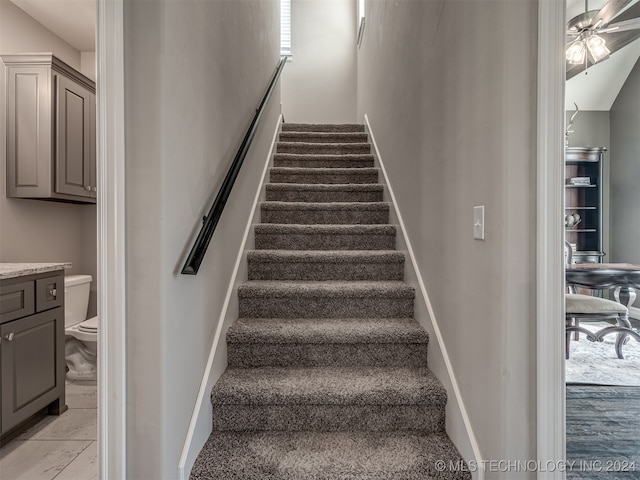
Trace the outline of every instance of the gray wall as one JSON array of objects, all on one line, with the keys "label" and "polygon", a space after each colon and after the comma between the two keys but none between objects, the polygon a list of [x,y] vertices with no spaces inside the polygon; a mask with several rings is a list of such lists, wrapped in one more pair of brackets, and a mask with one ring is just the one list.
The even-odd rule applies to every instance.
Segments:
[{"label": "gray wall", "polygon": [[206,212],[234,156],[279,59],[279,1],[273,0],[216,1],[125,1],[124,21],[126,124],[127,369],[128,413],[128,479],[176,479],[178,462],[241,239],[278,118],[280,95],[276,92],[215,233],[198,276],[183,276],[178,273]]},{"label": "gray wall", "polygon": [[[608,111],[580,111],[574,120],[571,128],[574,132],[569,135],[569,146],[576,147],[605,147],[609,150],[604,154],[602,188],[603,186],[603,250],[607,255],[603,258],[605,262],[611,261],[610,232],[610,171],[611,161],[610,116]],[[566,112],[566,118],[567,126],[571,116],[576,110]]]},{"label": "gray wall", "polygon": [[[71,261],[74,267],[66,273],[92,274],[95,280],[97,259],[96,246],[96,209],[94,205],[77,205],[34,200],[6,198],[6,127],[5,70],[4,63],[0,63],[0,116],[0,262],[54,262]],[[51,52],[76,69],[81,69],[81,53],[76,50],[10,2],[2,0],[0,4],[0,54],[39,52]],[[94,280],[89,315],[95,314],[96,284]]]},{"label": "gray wall", "polygon": [[[368,0],[366,6],[366,32],[358,58],[358,113],[368,115],[404,219],[482,454],[487,459],[527,460],[536,458],[535,292],[536,212],[536,98],[537,2],[475,1],[402,1]],[[485,205],[485,242],[472,239],[473,205]],[[521,473],[519,478],[535,478],[535,474]]]},{"label": "gray wall", "polygon": [[[611,242],[612,261],[640,264],[640,60],[638,60],[617,97],[610,111],[611,135]],[[634,305],[640,308],[640,297]]]},{"label": "gray wall", "polygon": [[293,57],[284,70],[282,80],[282,97],[284,118],[287,122],[330,123],[347,123],[356,121],[356,39],[357,35],[356,0],[292,0],[292,47]]}]

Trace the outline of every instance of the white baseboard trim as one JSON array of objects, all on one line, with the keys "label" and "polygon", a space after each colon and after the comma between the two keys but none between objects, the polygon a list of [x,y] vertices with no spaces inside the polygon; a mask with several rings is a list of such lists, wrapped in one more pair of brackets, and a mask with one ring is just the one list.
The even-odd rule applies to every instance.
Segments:
[{"label": "white baseboard trim", "polygon": [[374,150],[375,163],[379,167],[386,185],[386,191],[393,206],[390,212],[392,223],[397,223],[401,233],[397,239],[397,249],[406,251],[410,259],[410,264],[405,267],[405,281],[414,286],[419,293],[415,299],[415,318],[428,332],[431,336],[436,338],[436,346],[430,341],[428,356],[429,368],[443,385],[449,394],[449,399],[447,403],[446,420],[447,433],[460,452],[464,459],[474,467],[472,474],[474,480],[484,480],[483,459],[468,415],[455,376],[439,326],[437,321],[419,268],[391,185],[366,113],[363,118]]},{"label": "white baseboard trim", "polygon": [[232,296],[237,287],[240,270],[246,271],[246,250],[249,237],[258,212],[257,207],[263,193],[265,178],[273,157],[274,148],[282,122],[282,115],[280,113],[258,187],[239,248],[234,268],[228,286],[224,302],[219,316],[216,330],[194,408],[178,466],[179,480],[188,480],[192,468],[199,453],[212,432],[212,412],[209,397],[211,389],[217,380],[222,369],[214,369],[214,360],[219,351],[220,344],[224,339],[222,333],[224,326],[237,318],[237,309],[230,308]]}]

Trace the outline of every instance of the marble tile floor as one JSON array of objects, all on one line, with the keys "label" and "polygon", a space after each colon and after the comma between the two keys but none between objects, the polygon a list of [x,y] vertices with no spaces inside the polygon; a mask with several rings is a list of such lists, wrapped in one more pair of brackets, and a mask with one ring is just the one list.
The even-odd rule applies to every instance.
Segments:
[{"label": "marble tile floor", "polygon": [[66,400],[69,410],[60,416],[48,416],[0,449],[0,479],[5,480],[98,480],[97,445],[97,389],[96,382],[78,381],[66,381]]}]

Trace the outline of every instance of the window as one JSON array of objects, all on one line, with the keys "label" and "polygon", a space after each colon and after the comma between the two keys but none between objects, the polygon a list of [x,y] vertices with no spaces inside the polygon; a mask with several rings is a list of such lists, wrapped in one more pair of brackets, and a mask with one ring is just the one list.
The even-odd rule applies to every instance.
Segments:
[{"label": "window", "polygon": [[281,0],[281,55],[292,56],[291,41],[291,0]]}]

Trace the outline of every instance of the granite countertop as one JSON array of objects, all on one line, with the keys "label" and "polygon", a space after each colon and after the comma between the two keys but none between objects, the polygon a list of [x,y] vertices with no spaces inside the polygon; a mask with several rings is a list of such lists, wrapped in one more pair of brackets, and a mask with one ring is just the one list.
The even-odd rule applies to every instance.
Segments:
[{"label": "granite countertop", "polygon": [[35,274],[44,273],[66,268],[71,268],[72,264],[69,262],[65,262],[61,263],[0,263],[0,279],[6,279]]}]

